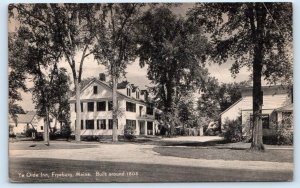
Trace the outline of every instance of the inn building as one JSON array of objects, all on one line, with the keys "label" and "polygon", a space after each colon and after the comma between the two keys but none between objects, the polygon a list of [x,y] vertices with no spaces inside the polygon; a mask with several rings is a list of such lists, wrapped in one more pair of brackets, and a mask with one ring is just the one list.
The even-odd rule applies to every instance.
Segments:
[{"label": "inn building", "polygon": [[[117,127],[118,135],[123,135],[125,126],[128,125],[133,126],[135,135],[155,135],[158,131],[158,118],[161,111],[153,107],[148,101],[148,94],[147,90],[141,90],[136,86],[127,81],[123,81],[117,85],[117,96],[119,112],[117,122]],[[100,74],[100,79],[95,78],[89,81],[86,85],[82,87],[80,94],[81,106],[80,110],[81,120],[81,135],[85,136],[92,135],[112,135],[113,124],[112,117],[112,87],[106,82],[104,73]],[[70,98],[71,122],[71,129],[75,131],[76,117],[76,103],[75,96]]]}]

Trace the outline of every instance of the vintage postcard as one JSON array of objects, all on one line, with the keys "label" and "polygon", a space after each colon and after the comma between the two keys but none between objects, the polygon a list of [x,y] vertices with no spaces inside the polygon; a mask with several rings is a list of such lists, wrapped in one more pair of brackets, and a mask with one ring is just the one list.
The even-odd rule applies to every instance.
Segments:
[{"label": "vintage postcard", "polygon": [[293,21],[292,2],[242,2],[238,3],[127,3],[79,4],[73,3],[49,4],[12,4],[8,5],[9,107],[9,179],[13,183],[106,182],[180,182],[293,181],[293,132],[294,128],[293,113],[293,38],[292,25]]}]

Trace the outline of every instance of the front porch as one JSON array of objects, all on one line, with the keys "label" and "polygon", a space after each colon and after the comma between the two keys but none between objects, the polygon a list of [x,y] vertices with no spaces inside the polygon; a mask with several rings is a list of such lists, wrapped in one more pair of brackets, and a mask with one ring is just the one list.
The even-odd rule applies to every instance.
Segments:
[{"label": "front porch", "polygon": [[139,118],[138,121],[138,135],[156,135],[154,134],[158,131],[155,124],[154,124],[153,120],[147,119],[143,119]]}]

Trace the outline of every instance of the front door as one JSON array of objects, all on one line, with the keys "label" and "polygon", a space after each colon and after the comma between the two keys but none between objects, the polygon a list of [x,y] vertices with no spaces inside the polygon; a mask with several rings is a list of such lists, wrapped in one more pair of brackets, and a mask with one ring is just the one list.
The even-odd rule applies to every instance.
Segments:
[{"label": "front door", "polygon": [[145,133],[145,122],[143,121],[138,121],[139,123],[139,131],[140,129],[139,133],[140,135],[144,135]]}]

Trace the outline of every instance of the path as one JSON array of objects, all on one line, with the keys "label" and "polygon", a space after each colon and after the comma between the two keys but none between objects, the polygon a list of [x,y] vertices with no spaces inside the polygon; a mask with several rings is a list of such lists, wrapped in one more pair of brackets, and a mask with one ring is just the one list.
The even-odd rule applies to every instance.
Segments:
[{"label": "path", "polygon": [[[11,149],[9,152],[11,156],[17,157],[32,158],[42,158],[65,159],[76,160],[97,161],[120,162],[140,163],[145,164],[150,164],[173,165],[179,166],[202,167],[224,169],[238,169],[253,170],[272,171],[293,172],[293,163],[281,162],[252,161],[238,161],[234,160],[230,161],[226,160],[215,160],[195,159],[191,159],[168,156],[162,156],[151,149],[157,146],[152,145],[148,145],[130,144],[124,143],[126,144],[97,144],[97,147],[93,148],[69,149],[62,149],[40,150],[15,150]],[[68,143],[71,144],[76,144],[74,143]]]}]

